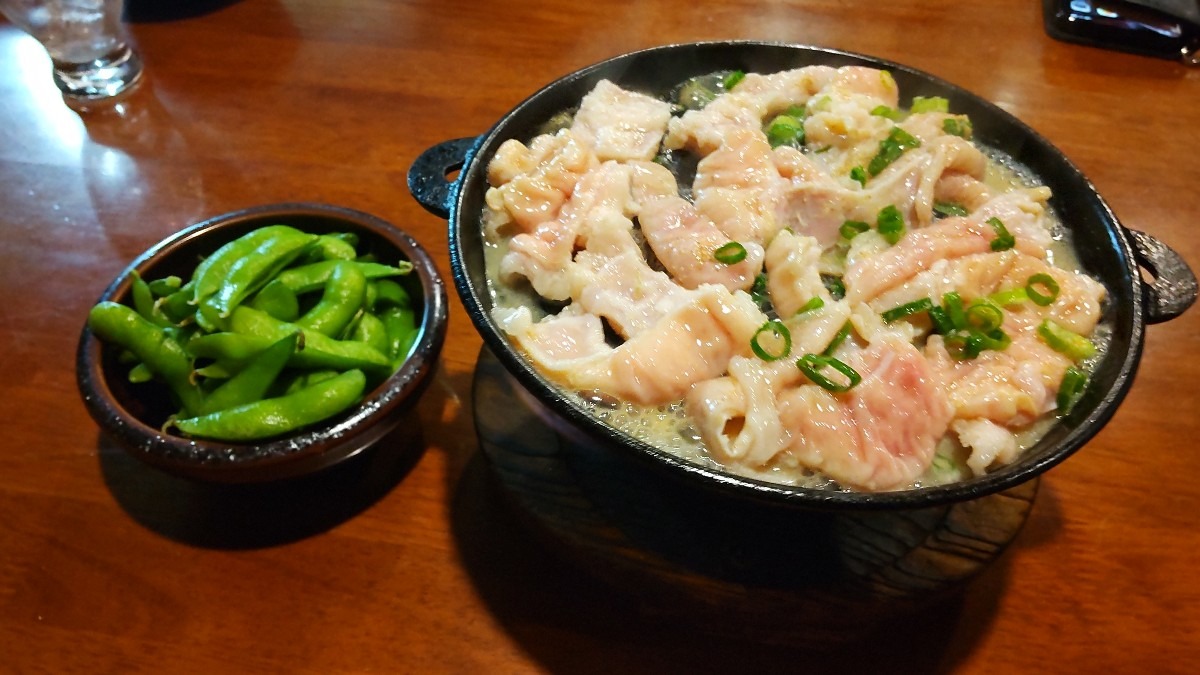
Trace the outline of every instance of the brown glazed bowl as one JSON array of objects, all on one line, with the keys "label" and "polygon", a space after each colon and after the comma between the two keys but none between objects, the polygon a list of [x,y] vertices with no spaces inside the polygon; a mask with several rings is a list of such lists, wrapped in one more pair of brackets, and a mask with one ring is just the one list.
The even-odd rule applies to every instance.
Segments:
[{"label": "brown glazed bowl", "polygon": [[172,474],[214,482],[245,483],[296,477],[324,469],[363,452],[395,427],[429,385],[445,339],[447,323],[447,292],[433,261],[419,243],[403,231],[375,216],[341,207],[309,203],[291,203],[255,207],[220,215],[185,228],[148,249],[125,268],[97,300],[130,304],[130,272],[135,270],[147,281],[173,274],[188,280],[198,261],[224,244],[256,228],[273,224],[287,224],[311,233],[352,232],[359,236],[359,249],[374,253],[380,261],[409,260],[414,272],[396,279],[405,286],[416,306],[420,334],[409,358],[401,367],[350,410],[319,425],[289,435],[251,444],[234,444],[187,438],[160,431],[171,411],[167,391],[150,384],[130,385],[127,376],[128,367],[118,363],[118,350],[103,343],[85,325],[79,341],[76,361],[78,386],[87,410],[101,429],[135,457]]},{"label": "brown glazed bowl", "polygon": [[[409,191],[428,210],[448,219],[451,261],[456,289],[485,344],[526,392],[549,414],[552,426],[569,430],[567,437],[640,461],[640,465],[710,494],[714,493],[769,505],[819,509],[881,510],[926,507],[981,497],[1030,480],[1075,453],[1110,420],[1132,384],[1143,351],[1145,326],[1174,318],[1193,304],[1197,293],[1196,277],[1177,253],[1153,237],[1122,225],[1093,186],[1061,151],[1027,125],[983,98],[934,76],[897,63],[843,51],[780,43],[736,41],[677,44],[624,54],[571,73],[543,87],[502,117],[484,135],[448,140],[429,149],[416,160],[409,173]],[[624,433],[590,415],[534,368],[491,317],[493,302],[485,267],[481,215],[487,188],[486,169],[498,147],[508,139],[530,140],[554,114],[575,108],[601,78],[635,91],[663,97],[685,79],[724,70],[769,73],[812,65],[873,67],[890,71],[905,96],[947,97],[952,111],[970,115],[976,140],[1005,154],[1033,172],[1054,193],[1050,203],[1072,230],[1081,264],[1089,274],[1103,282],[1109,293],[1102,320],[1112,329],[1111,347],[1098,365],[1083,397],[1071,412],[1016,461],[987,474],[953,484],[879,493],[822,490],[768,483],[690,463]]]}]

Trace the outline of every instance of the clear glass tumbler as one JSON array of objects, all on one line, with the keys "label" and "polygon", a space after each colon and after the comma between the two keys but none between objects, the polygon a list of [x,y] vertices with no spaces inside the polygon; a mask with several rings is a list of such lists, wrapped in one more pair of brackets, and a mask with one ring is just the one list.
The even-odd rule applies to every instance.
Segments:
[{"label": "clear glass tumbler", "polygon": [[0,0],[0,11],[16,26],[36,38],[46,49],[52,60],[54,81],[67,100],[90,101],[112,97],[134,86],[141,78],[143,68],[141,58],[131,44],[121,20],[124,0]]}]

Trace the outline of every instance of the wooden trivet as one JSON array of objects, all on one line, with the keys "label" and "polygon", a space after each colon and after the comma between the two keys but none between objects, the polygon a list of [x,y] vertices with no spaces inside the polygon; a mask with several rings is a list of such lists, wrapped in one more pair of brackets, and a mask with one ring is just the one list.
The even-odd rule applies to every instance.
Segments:
[{"label": "wooden trivet", "polygon": [[556,432],[546,421],[551,414],[518,385],[486,347],[478,360],[473,393],[476,425],[482,447],[503,489],[522,513],[585,568],[640,599],[646,611],[728,632],[732,627],[767,641],[785,641],[797,634],[831,640],[862,632],[863,627],[900,610],[918,608],[962,584],[993,561],[1017,534],[1029,514],[1038,489],[1037,478],[1001,493],[947,506],[892,512],[821,512],[772,507],[705,491],[650,469],[635,458],[608,451]]}]

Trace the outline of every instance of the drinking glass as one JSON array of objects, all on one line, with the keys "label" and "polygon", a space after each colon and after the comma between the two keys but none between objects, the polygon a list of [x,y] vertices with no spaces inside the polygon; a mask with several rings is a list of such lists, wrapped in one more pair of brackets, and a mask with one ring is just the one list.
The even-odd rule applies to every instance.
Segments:
[{"label": "drinking glass", "polygon": [[0,10],[13,24],[31,35],[43,45],[52,60],[53,80],[67,100],[93,101],[114,96],[134,86],[141,79],[143,66],[140,56],[132,46],[122,22],[123,0],[0,0]]}]

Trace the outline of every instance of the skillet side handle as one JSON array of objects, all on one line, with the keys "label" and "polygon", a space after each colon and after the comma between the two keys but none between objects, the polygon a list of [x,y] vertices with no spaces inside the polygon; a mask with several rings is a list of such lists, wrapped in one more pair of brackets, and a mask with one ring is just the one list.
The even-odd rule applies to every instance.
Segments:
[{"label": "skillet side handle", "polygon": [[1164,322],[1179,316],[1196,301],[1198,289],[1196,276],[1178,253],[1159,240],[1143,232],[1126,228],[1135,247],[1135,257],[1139,265],[1148,270],[1154,280],[1142,283],[1148,299],[1147,322],[1151,324]]},{"label": "skillet side handle", "polygon": [[457,192],[457,180],[449,178],[453,173],[462,169],[465,164],[467,155],[478,140],[477,136],[444,141],[429,148],[419,155],[410,168],[407,177],[408,187],[411,194],[426,210],[444,219],[449,217],[451,204]]}]

